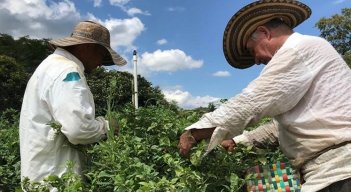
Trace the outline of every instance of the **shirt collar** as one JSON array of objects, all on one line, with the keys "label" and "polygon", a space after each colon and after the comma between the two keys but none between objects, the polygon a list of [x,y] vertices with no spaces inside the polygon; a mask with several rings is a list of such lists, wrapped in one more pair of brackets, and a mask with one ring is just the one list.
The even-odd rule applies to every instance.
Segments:
[{"label": "shirt collar", "polygon": [[59,47],[58,46],[54,52],[54,54],[56,54],[64,57],[70,60],[71,60],[78,65],[78,66],[82,71],[83,72],[84,72],[84,68],[85,70],[83,63],[77,58],[72,54],[66,50],[62,48]]},{"label": "shirt collar", "polygon": [[295,32],[289,36],[283,45],[283,47],[289,47],[293,46],[298,42],[299,42],[298,40],[302,35],[299,33]]}]

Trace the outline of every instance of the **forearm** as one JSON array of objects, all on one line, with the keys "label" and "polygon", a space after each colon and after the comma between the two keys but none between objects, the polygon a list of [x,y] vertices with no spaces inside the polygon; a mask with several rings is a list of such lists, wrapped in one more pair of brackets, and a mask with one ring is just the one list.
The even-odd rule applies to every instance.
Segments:
[{"label": "forearm", "polygon": [[180,137],[178,146],[180,154],[185,157],[188,157],[190,150],[195,143],[203,139],[207,139],[211,138],[212,135],[215,128],[211,128],[199,129],[193,128],[191,129],[186,129],[182,134]]},{"label": "forearm", "polygon": [[189,130],[196,141],[198,141],[204,139],[210,139],[212,135],[214,130],[216,129],[214,128],[207,128],[205,129],[191,129]]},{"label": "forearm", "polygon": [[248,132],[244,132],[243,134],[233,138],[233,139],[236,143],[240,143],[246,145],[253,145],[257,147],[262,147],[268,145],[277,145],[279,144],[278,139],[278,128],[277,124],[273,121],[259,127],[254,130]]},{"label": "forearm", "polygon": [[61,131],[67,138],[72,144],[89,144],[97,142],[105,138],[106,136],[108,126],[108,122],[103,118],[99,117],[95,119],[92,119],[88,121],[84,119],[79,119],[73,120],[72,124],[67,124],[67,122],[64,122]]}]

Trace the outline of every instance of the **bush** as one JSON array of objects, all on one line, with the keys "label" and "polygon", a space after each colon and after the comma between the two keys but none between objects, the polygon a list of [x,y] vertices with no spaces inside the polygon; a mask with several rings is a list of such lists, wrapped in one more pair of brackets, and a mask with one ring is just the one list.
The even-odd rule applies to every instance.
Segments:
[{"label": "bush", "polygon": [[25,72],[24,67],[20,65],[12,58],[4,55],[0,55],[0,93],[1,91],[0,100],[0,112],[8,108],[13,108],[20,111],[23,96],[27,82],[30,76]]},{"label": "bush", "polygon": [[20,186],[20,162],[19,147],[18,124],[18,111],[12,109],[8,109],[1,113],[0,130],[0,144],[1,142],[0,149],[0,191],[13,191]]},{"label": "bush", "polygon": [[[94,101],[96,106],[96,115],[105,115],[108,107],[113,107],[110,109],[115,111],[120,109],[127,104],[132,104],[133,90],[132,82],[133,78],[132,74],[127,72],[113,71],[107,71],[103,68],[98,68],[91,73],[87,75],[87,81],[92,93],[94,97]],[[169,104],[166,100],[158,87],[153,87],[151,83],[142,77],[138,76],[138,87],[139,91],[138,96],[139,106],[142,107],[153,105],[164,105],[169,106],[175,109],[175,105]],[[113,104],[113,106],[108,106],[108,102],[109,98]]]},{"label": "bush", "polygon": [[[83,149],[89,162],[83,178],[73,172],[69,171],[60,177],[53,175],[46,177],[42,183],[24,180],[23,185],[30,191],[47,191],[49,186],[55,186],[61,191],[84,191],[99,192],[122,191],[206,191],[238,191],[244,186],[246,169],[256,164],[264,164],[270,161],[275,161],[282,157],[281,152],[276,150],[256,149],[252,147],[238,146],[234,152],[229,153],[218,147],[207,156],[203,158],[207,142],[203,141],[197,144],[191,151],[191,156],[187,159],[180,157],[177,147],[179,137],[185,127],[196,121],[201,117],[202,113],[194,111],[177,111],[164,106],[157,106],[141,107],[136,112],[132,105],[127,105],[117,112],[110,112],[111,116],[119,121],[120,131],[118,136],[110,136],[107,140]],[[20,178],[19,167],[18,125],[17,120],[16,111],[10,111],[2,114],[0,142],[5,143],[1,149],[0,182],[0,189],[11,191],[19,187]],[[74,166],[71,161],[68,166]]]}]

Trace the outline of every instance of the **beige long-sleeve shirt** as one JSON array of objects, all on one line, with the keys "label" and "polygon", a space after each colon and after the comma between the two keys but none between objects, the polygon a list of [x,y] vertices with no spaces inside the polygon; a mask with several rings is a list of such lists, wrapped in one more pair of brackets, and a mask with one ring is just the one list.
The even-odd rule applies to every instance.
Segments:
[{"label": "beige long-sleeve shirt", "polygon": [[[244,89],[241,93],[234,97],[214,111],[206,114],[197,122],[185,129],[216,127],[209,144],[208,150],[212,149],[224,139],[233,137],[241,134],[244,128],[250,123],[256,122],[263,117],[268,116],[273,117],[278,123],[280,147],[285,154],[295,166],[302,166],[319,152],[328,147],[347,141],[351,141],[351,71],[342,58],[328,42],[321,38],[294,33],[290,36],[265,67],[259,76]],[[311,178],[316,178],[305,173],[306,187],[310,183],[315,187],[303,188],[303,191],[314,191],[322,188],[332,182],[341,179],[336,177],[330,178],[324,185],[313,185]],[[346,175],[342,174],[344,178],[351,177],[351,170]]]}]

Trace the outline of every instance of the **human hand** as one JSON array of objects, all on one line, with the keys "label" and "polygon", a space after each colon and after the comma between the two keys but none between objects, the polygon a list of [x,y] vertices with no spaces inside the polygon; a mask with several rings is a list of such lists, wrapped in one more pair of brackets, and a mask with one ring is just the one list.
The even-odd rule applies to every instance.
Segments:
[{"label": "human hand", "polygon": [[230,140],[223,140],[221,144],[222,147],[226,150],[230,152],[233,151],[233,150],[236,145],[233,139],[228,139]]},{"label": "human hand", "polygon": [[117,120],[113,118],[110,119],[110,123],[109,126],[110,124],[110,129],[113,129],[114,131],[114,135],[118,136],[117,135],[119,134],[119,130],[120,128]]},{"label": "human hand", "polygon": [[188,157],[189,155],[190,150],[192,147],[196,142],[195,138],[192,135],[190,130],[186,130],[180,137],[178,146],[180,155],[184,157]]}]

